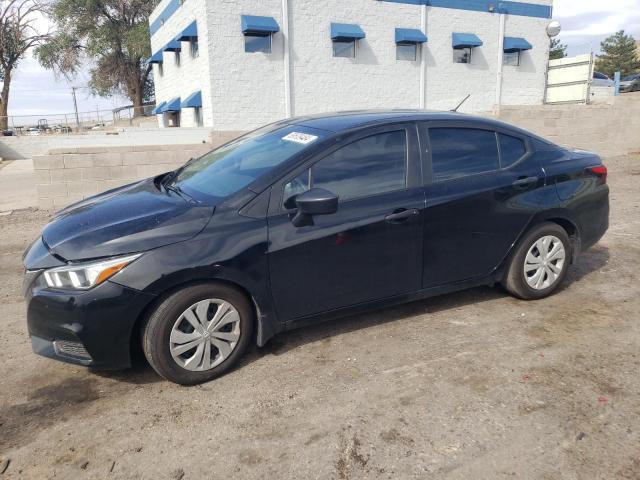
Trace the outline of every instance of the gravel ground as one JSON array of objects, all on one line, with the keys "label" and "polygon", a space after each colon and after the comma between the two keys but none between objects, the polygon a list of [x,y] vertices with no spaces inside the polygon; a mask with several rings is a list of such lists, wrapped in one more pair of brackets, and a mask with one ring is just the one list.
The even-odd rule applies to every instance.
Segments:
[{"label": "gravel ground", "polygon": [[130,371],[101,374],[32,355],[25,323],[25,307],[20,294],[22,252],[48,220],[44,212],[22,211],[0,217],[0,293],[3,313],[0,334],[0,469],[2,478],[145,479],[299,478],[578,479],[640,479],[640,287],[637,280],[640,269],[640,155],[608,160],[612,193],[611,227],[607,235],[572,268],[565,286],[553,297],[537,302],[521,302],[496,289],[480,288],[335,321],[276,337],[265,348],[252,350],[239,369],[209,384],[188,388],[161,381],[143,362]]}]

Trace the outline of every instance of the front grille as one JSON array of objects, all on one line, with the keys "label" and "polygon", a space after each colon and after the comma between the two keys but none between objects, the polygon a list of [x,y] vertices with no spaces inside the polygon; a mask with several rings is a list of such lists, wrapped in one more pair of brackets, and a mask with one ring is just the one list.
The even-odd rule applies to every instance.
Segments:
[{"label": "front grille", "polygon": [[91,360],[91,357],[85,348],[81,343],[77,342],[65,341],[61,340],[57,340],[53,342],[55,351],[58,355],[81,359],[86,360]]}]

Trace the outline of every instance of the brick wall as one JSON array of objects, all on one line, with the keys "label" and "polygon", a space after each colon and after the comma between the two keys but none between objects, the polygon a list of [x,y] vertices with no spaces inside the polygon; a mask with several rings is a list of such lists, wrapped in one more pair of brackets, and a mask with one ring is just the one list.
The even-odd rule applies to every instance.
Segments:
[{"label": "brick wall", "polygon": [[572,105],[545,105],[525,107],[503,107],[499,118],[503,121],[513,124],[530,131],[561,145],[592,151],[602,156],[612,156],[640,152],[640,95],[626,94],[621,96],[610,98],[610,104]]},{"label": "brick wall", "polygon": [[110,146],[104,147],[52,148],[47,155],[37,155],[33,157],[39,209],[56,210],[101,192],[175,169],[190,159],[201,155],[239,135],[241,132],[213,133],[208,143],[177,145]]}]

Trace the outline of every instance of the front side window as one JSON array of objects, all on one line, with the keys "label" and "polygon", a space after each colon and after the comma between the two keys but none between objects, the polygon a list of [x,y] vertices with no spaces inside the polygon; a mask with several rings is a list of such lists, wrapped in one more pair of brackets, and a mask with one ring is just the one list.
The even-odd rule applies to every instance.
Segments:
[{"label": "front side window", "polygon": [[212,151],[187,164],[178,171],[171,183],[197,199],[212,200],[219,200],[235,193],[294,156],[325,138],[329,133],[324,131],[297,125],[290,125],[285,127],[266,126]]},{"label": "front side window", "polygon": [[175,52],[175,55],[174,60],[175,66],[179,67],[181,62],[181,59],[180,52]]},{"label": "front side window", "polygon": [[405,130],[399,130],[370,136],[345,146],[316,163],[312,168],[311,179],[313,187],[323,188],[335,194],[342,200],[353,198],[373,195],[405,188],[406,183],[407,143]]},{"label": "front side window", "polygon": [[245,53],[263,53],[270,54],[272,51],[272,39],[271,35],[264,36],[250,35],[245,35],[244,39],[245,41]]},{"label": "front side window", "polygon": [[333,56],[340,58],[355,58],[356,54],[356,40],[341,41],[337,41],[333,40]]},{"label": "front side window", "polygon": [[504,52],[503,57],[503,64],[507,66],[519,66],[520,64],[520,51],[515,51],[517,52]]},{"label": "front side window", "polygon": [[158,63],[158,72],[160,77],[164,76],[163,75],[163,63]]},{"label": "front side window", "polygon": [[523,140],[506,134],[498,134],[500,149],[500,163],[502,168],[506,168],[520,160],[526,154],[526,147]]},{"label": "front side window", "polygon": [[472,49],[471,47],[467,47],[463,48],[459,48],[453,49],[453,62],[456,63],[467,63],[465,64],[471,63]]},{"label": "front side window", "polygon": [[487,130],[468,128],[429,128],[429,133],[434,181],[443,180],[497,170],[499,165],[497,141],[495,132]]},{"label": "front side window", "polygon": [[396,59],[402,61],[417,61],[417,44],[397,44],[396,49]]},{"label": "front side window", "polygon": [[196,40],[194,40],[190,42],[190,54],[192,58],[197,58],[199,55],[199,50],[198,41]]}]

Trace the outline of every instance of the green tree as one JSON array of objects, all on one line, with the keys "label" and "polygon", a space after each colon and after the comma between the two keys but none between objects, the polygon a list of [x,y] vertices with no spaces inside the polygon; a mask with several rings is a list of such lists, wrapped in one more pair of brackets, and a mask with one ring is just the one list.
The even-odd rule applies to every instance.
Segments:
[{"label": "green tree", "polygon": [[2,88],[0,92],[0,130],[8,129],[8,104],[12,77],[20,61],[29,49],[46,40],[49,35],[38,33],[34,25],[39,14],[45,11],[46,5],[38,0],[3,0],[0,4],[0,81],[2,81]]},{"label": "green tree", "polygon": [[567,45],[561,43],[560,38],[553,38],[550,40],[550,44],[549,59],[551,60],[563,58],[567,56],[566,51]]},{"label": "green tree", "polygon": [[620,70],[622,77],[634,72],[640,68],[640,63],[633,36],[625,34],[623,29],[601,42],[601,49],[603,53],[597,56],[595,69],[613,78],[615,72]]},{"label": "green tree", "polygon": [[38,47],[35,52],[37,58],[44,67],[55,71],[70,79],[75,77],[87,63],[91,64],[89,86],[93,93],[105,97],[118,93],[125,95],[130,99],[134,107],[134,115],[142,114],[142,106],[153,90],[150,65],[147,58],[151,55],[148,19],[158,0],[52,0],[51,12],[50,16],[56,27],[56,32],[49,41]]}]

